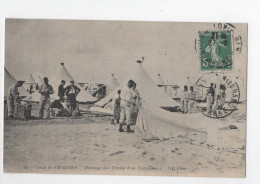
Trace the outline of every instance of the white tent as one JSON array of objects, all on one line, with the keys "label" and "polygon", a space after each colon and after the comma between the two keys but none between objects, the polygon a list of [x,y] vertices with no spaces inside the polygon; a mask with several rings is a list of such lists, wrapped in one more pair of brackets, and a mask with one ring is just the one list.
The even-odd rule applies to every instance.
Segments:
[{"label": "white tent", "polygon": [[37,83],[33,77],[32,74],[30,74],[27,80],[26,80],[24,84],[37,84]]},{"label": "white tent", "polygon": [[156,83],[158,86],[163,85],[161,86],[165,85],[165,83],[162,78],[160,74],[157,74],[157,77],[156,80],[157,78]]},{"label": "white tent", "polygon": [[52,98],[58,98],[58,88],[60,84],[61,80],[65,80],[67,86],[68,84],[69,86],[70,81],[73,80],[75,85],[76,86],[81,89],[81,91],[78,95],[77,97],[77,101],[82,102],[92,102],[97,100],[96,98],[91,95],[86,91],[75,81],[66,68],[65,69],[64,63],[61,63],[60,67],[57,70],[55,77],[54,76],[53,81],[50,81],[50,84],[53,86],[54,90],[54,95],[52,95]]},{"label": "white tent", "polygon": [[36,86],[38,85],[33,76],[32,75],[31,73],[28,78],[25,82],[23,86],[24,86],[26,90],[30,90],[32,86],[32,92],[36,91]]},{"label": "white tent", "polygon": [[166,92],[166,84],[162,78],[160,74],[157,74],[157,77],[155,82],[162,92],[163,91],[165,94]]},{"label": "white tent", "polygon": [[[99,87],[98,88],[98,89],[93,90],[91,94],[95,94],[97,91],[102,90],[105,86],[106,88],[106,94],[104,95],[107,95],[114,91],[116,88],[120,86],[120,84],[119,84],[114,76],[114,74],[111,74],[111,75],[107,81],[103,83],[105,84]],[[91,88],[92,86],[93,85],[89,85],[88,88]]]},{"label": "white tent", "polygon": [[[17,81],[7,70],[5,67],[4,81],[5,85],[4,83],[4,96],[6,97],[8,94],[8,89],[9,89],[11,85],[15,84]],[[26,96],[28,95],[27,92],[23,86],[21,87],[19,87],[18,90],[20,96]]]},{"label": "white tent", "polygon": [[43,81],[41,77],[39,76],[38,75],[37,81],[36,81],[38,85],[39,86],[43,84]]},{"label": "white tent", "polygon": [[135,64],[136,69],[134,69],[133,73],[126,82],[123,83],[107,96],[95,104],[98,106],[103,107],[110,102],[113,97],[117,92],[119,90],[124,86],[126,85],[127,81],[131,79],[134,80],[137,84],[137,88],[143,101],[148,102],[154,105],[154,106],[163,107],[172,107],[179,106],[179,104],[170,98],[166,93],[162,92],[152,80],[148,74],[143,67],[141,63],[136,63],[138,64]]},{"label": "white tent", "polygon": [[118,87],[120,84],[119,84],[114,76],[114,74],[111,74],[111,75],[108,82],[106,84],[107,90],[107,94],[108,94]]},{"label": "white tent", "polygon": [[[194,135],[194,139],[199,142],[206,142],[210,145],[214,145],[218,147],[222,147],[226,142],[221,139],[218,139],[218,134],[221,127],[227,126],[226,123],[218,119],[214,119],[206,117],[201,113],[182,114],[177,112],[170,112],[165,110],[159,107],[172,106],[180,105],[174,101],[159,89],[155,83],[151,79],[146,72],[141,64],[137,64],[137,68],[134,75],[133,75],[128,79],[133,79],[137,84],[137,88],[139,91],[141,98],[143,99],[142,106],[139,110],[135,128],[135,132],[140,134],[144,139],[151,139],[158,138],[160,139],[176,137],[180,135],[186,136],[187,133],[191,133],[190,136]],[[114,93],[125,85],[127,84],[125,83],[119,86],[116,90],[101,101],[95,104],[101,106],[89,109],[92,111],[100,111],[109,115],[109,110],[105,109],[103,111],[100,107],[103,107],[110,101]],[[227,135],[225,139],[229,139]],[[112,114],[111,110],[110,114]]]}]

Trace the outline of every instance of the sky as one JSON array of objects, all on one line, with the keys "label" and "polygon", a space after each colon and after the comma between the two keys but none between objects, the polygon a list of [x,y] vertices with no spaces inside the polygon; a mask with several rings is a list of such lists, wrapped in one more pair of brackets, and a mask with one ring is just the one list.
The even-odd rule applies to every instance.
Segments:
[{"label": "sky", "polygon": [[[187,77],[189,77],[194,84],[201,75],[199,66],[200,66],[199,52],[195,50],[195,39],[198,38],[198,32],[213,29],[213,23],[194,23],[160,22],[138,22],[116,21],[97,21],[75,20],[53,20],[7,19],[5,33],[5,65],[9,72],[19,80],[26,80],[31,72],[35,79],[38,76],[54,78],[60,63],[65,63],[66,67],[73,77],[76,82],[85,82],[93,79],[102,83],[107,80],[109,75],[113,73],[120,83],[131,75],[133,66],[136,60],[140,60],[143,56],[145,58],[143,65],[153,80],[155,80],[159,72],[162,78],[170,84],[176,84],[180,85],[188,83]],[[241,24],[235,24],[245,40],[246,38],[246,27]],[[237,58],[246,62],[246,50]],[[236,65],[236,71],[245,70],[243,65]]]}]

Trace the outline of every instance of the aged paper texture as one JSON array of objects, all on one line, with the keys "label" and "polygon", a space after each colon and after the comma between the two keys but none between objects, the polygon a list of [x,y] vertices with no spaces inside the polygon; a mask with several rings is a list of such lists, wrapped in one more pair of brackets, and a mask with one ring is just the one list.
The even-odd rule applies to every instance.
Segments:
[{"label": "aged paper texture", "polygon": [[4,173],[51,173],[74,174],[143,175],[218,177],[245,177],[246,169],[246,120],[247,56],[247,24],[235,23],[155,22],[64,20],[6,19],[5,26],[5,35],[4,144]]}]

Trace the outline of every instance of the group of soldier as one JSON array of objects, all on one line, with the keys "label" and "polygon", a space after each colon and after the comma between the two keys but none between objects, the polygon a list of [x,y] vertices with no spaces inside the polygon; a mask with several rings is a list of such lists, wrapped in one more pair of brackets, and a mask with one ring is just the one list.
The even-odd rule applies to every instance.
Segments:
[{"label": "group of soldier", "polygon": [[113,113],[114,115],[111,124],[115,124],[115,123],[119,124],[119,132],[124,132],[123,125],[126,124],[126,132],[133,132],[130,128],[131,125],[135,123],[137,117],[138,109],[141,105],[141,99],[138,91],[136,88],[136,84],[133,80],[129,80],[126,86],[124,86],[120,91],[119,89],[113,99]]},{"label": "group of soldier", "polygon": [[[45,108],[46,112],[45,118],[48,119],[50,118],[50,113],[52,109],[52,115],[60,115],[65,111],[69,112],[65,114],[72,113],[76,108],[76,97],[80,90],[77,86],[74,85],[74,81],[70,81],[70,85],[69,85],[65,88],[64,89],[65,83],[63,79],[58,89],[58,92],[59,100],[54,100],[51,104],[50,95],[54,94],[54,92],[53,88],[49,83],[48,77],[44,77],[43,80],[44,83],[38,87],[38,92],[40,93],[39,106],[39,119],[43,119],[44,114],[44,110]],[[8,116],[11,120],[15,119],[14,112],[15,114],[15,105],[20,102],[19,101],[19,97],[18,88],[22,86],[23,82],[19,81],[18,82],[12,85],[8,90],[7,102],[8,108]]]},{"label": "group of soldier", "polygon": [[[50,95],[54,93],[53,87],[49,83],[48,77],[43,78],[44,83],[38,87],[38,92],[40,93],[39,114],[39,119],[43,119],[44,113],[44,109],[46,109],[46,119],[50,119],[50,113],[51,111],[53,116],[59,116],[71,114],[76,108],[76,98],[77,94],[81,91],[78,87],[74,85],[74,81],[70,81],[70,85],[65,88],[65,82],[66,81],[62,80],[58,88],[58,93],[59,99],[54,100],[51,104]],[[139,107],[141,107],[141,99],[138,91],[136,88],[136,84],[133,80],[129,80],[126,86],[124,86],[120,91],[119,89],[113,99],[113,118],[111,122],[112,124],[119,123],[119,132],[124,132],[123,125],[126,124],[127,126],[126,132],[132,132],[130,125],[134,123],[136,119]],[[216,95],[216,84],[211,83],[210,88],[209,86],[206,94],[207,108],[207,113],[208,113],[222,107],[225,102],[225,91],[226,89],[224,85],[219,86],[220,90],[220,94]],[[189,113],[196,112],[197,110],[196,93],[192,85],[188,90],[188,86],[185,85],[184,88],[183,95],[181,99],[181,109],[182,113]],[[9,87],[7,101],[8,109],[8,113],[9,119],[15,119],[14,112],[15,105],[19,99],[18,87],[22,86],[23,82],[19,81],[11,86]]]},{"label": "group of soldier", "polygon": [[217,85],[213,83],[211,83],[209,88],[208,88],[206,96],[207,102],[207,109],[206,113],[209,114],[213,112],[215,113],[217,110],[222,109],[226,101],[226,86],[224,84],[220,84],[219,87],[219,89],[217,89]]},{"label": "group of soldier", "polygon": [[188,86],[185,85],[184,87],[183,96],[181,99],[181,109],[182,113],[188,113],[188,112],[190,113],[194,111],[196,112],[197,110],[196,93],[193,86],[190,86],[190,91],[188,91]]}]

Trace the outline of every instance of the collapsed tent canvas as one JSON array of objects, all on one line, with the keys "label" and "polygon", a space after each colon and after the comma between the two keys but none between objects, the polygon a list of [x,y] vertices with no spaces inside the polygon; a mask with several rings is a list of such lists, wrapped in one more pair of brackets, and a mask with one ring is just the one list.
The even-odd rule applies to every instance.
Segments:
[{"label": "collapsed tent canvas", "polygon": [[150,77],[143,67],[141,63],[136,63],[133,67],[133,73],[126,82],[123,83],[112,92],[104,98],[95,104],[96,105],[102,107],[103,107],[110,102],[117,92],[119,90],[123,88],[127,83],[127,81],[131,79],[135,81],[137,85],[137,90],[139,91],[142,101],[148,102],[154,105],[154,106],[163,107],[173,107],[180,106],[180,104],[179,104],[173,100],[165,93],[160,90]]},{"label": "collapsed tent canvas", "polygon": [[66,84],[66,86],[69,85],[70,81],[72,81],[73,79],[75,86],[76,86],[81,89],[81,91],[78,95],[77,97],[77,101],[82,102],[93,102],[97,100],[96,98],[91,95],[86,91],[75,81],[66,68],[63,62],[62,64],[61,62],[60,66],[57,71],[55,77],[53,77],[53,81],[50,82],[54,89],[54,93],[51,98],[58,99],[58,88],[60,84],[61,80],[65,80]]},{"label": "collapsed tent canvas", "polygon": [[[4,81],[5,85],[4,83],[4,96],[7,97],[8,95],[8,89],[9,89],[11,85],[15,84],[17,81],[7,70],[5,67]],[[28,95],[28,94],[25,88],[23,86],[18,88],[19,95],[23,97]]]},{"label": "collapsed tent canvas", "polygon": [[[178,136],[182,136],[189,132],[194,132],[194,135],[201,135],[193,138],[197,142],[205,144],[206,143],[209,145],[213,145],[218,148],[228,146],[223,144],[227,144],[231,142],[220,139],[219,140],[217,135],[220,128],[226,126],[225,122],[218,119],[211,119],[201,118],[203,117],[202,113],[183,114],[166,111],[160,108],[151,106],[146,104],[144,108],[140,108],[138,114],[135,128],[135,132],[140,135],[145,139],[166,139]],[[226,139],[231,139],[227,135]]]}]

